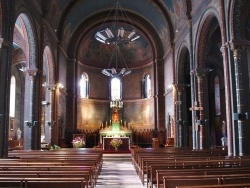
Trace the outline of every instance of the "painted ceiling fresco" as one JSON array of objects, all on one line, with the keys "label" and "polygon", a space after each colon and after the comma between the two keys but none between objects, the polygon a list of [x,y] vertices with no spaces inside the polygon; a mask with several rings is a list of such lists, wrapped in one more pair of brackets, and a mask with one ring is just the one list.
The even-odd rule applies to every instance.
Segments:
[{"label": "painted ceiling fresco", "polygon": [[[86,19],[93,19],[93,23],[97,21],[95,15],[101,13],[101,11],[106,10],[113,6],[114,0],[51,0],[47,2],[47,17],[50,18],[50,23],[52,27],[63,40],[62,45],[66,50],[74,34],[85,20]],[[170,34],[168,24],[172,24],[167,22],[161,8],[157,7],[160,3],[165,8],[171,18],[175,20],[174,23],[177,28],[180,22],[182,21],[177,18],[181,18],[186,11],[186,1],[182,0],[161,0],[159,4],[146,0],[121,0],[121,3],[126,10],[138,16],[136,21],[140,22],[142,19],[149,23],[158,35],[162,43],[163,51],[168,50],[169,46]],[[110,62],[112,67],[117,61],[111,61],[112,51],[114,47],[100,43],[93,38],[97,29],[95,28],[85,35],[78,50],[78,60],[89,66],[95,67],[106,68]],[[128,67],[138,67],[152,62],[153,56],[152,48],[147,38],[140,32],[141,38],[137,41],[131,44],[120,47],[121,54]],[[100,1],[100,4],[95,2]]]},{"label": "painted ceiling fresco", "polygon": [[[83,63],[87,65],[92,67],[111,68],[120,68],[125,66],[132,67],[137,67],[145,65],[152,62],[152,50],[150,45],[147,39],[142,33],[138,31],[140,38],[134,42],[126,45],[118,46],[120,52],[115,50],[116,46],[101,43],[94,38],[95,34],[99,28],[99,27],[92,30],[88,35],[84,37],[80,46],[78,59]],[[108,27],[107,23],[104,27]],[[113,56],[112,58],[112,54],[114,54]]]}]

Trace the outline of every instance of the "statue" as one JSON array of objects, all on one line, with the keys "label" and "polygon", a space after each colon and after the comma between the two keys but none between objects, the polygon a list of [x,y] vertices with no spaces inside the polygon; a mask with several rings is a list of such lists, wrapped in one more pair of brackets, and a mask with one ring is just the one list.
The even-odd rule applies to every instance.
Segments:
[{"label": "statue", "polygon": [[21,140],[21,135],[22,133],[19,127],[17,130],[17,140]]}]

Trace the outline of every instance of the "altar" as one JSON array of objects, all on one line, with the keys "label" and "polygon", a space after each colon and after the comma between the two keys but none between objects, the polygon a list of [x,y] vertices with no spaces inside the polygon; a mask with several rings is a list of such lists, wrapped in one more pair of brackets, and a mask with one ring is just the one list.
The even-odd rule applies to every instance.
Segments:
[{"label": "altar", "polygon": [[123,123],[120,112],[120,110],[123,106],[123,102],[119,100],[115,100],[110,102],[110,108],[112,108],[111,118],[109,122],[109,124],[108,124],[107,120],[105,125],[102,124],[99,132],[100,138],[100,142],[103,146],[104,151],[105,150],[115,150],[115,148],[114,147],[110,145],[111,140],[114,139],[120,139],[122,140],[122,144],[120,145],[118,149],[121,150],[125,151],[130,149],[130,143],[132,143],[132,131],[131,127],[126,124],[126,122]]},{"label": "altar", "polygon": [[116,139],[120,139],[122,140],[122,144],[118,147],[118,151],[128,151],[130,148],[130,138],[128,137],[103,137],[103,150],[109,150],[114,151],[115,149],[114,147],[110,145],[111,140]]}]

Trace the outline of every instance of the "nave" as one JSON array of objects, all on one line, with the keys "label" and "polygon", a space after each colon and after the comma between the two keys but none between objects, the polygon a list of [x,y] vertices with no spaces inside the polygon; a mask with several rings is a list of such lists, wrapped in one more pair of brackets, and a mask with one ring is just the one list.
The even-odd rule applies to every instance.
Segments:
[{"label": "nave", "polygon": [[142,188],[144,187],[141,182],[131,162],[131,154],[103,154],[103,164],[101,173],[97,181],[97,188]]}]

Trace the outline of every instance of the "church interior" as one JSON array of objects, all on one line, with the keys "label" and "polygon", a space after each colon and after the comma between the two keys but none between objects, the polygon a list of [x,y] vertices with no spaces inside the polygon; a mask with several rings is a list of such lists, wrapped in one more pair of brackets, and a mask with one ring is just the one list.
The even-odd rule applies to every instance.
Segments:
[{"label": "church interior", "polygon": [[[22,158],[28,155],[41,155],[41,151],[52,152],[60,157],[60,150],[75,155],[91,155],[97,162],[94,180],[87,183],[90,187],[94,186],[103,161],[99,157],[106,153],[111,154],[116,153],[131,154],[132,164],[142,181],[148,172],[144,172],[142,157],[147,152],[157,158],[162,152],[177,158],[183,156],[201,157],[227,156],[229,160],[245,158],[245,166],[249,166],[247,160],[250,153],[250,140],[247,135],[250,135],[250,81],[250,1],[244,0],[75,0],[0,0],[0,99],[0,180],[2,161],[6,158]],[[152,187],[154,183],[153,179],[145,181]]]}]

